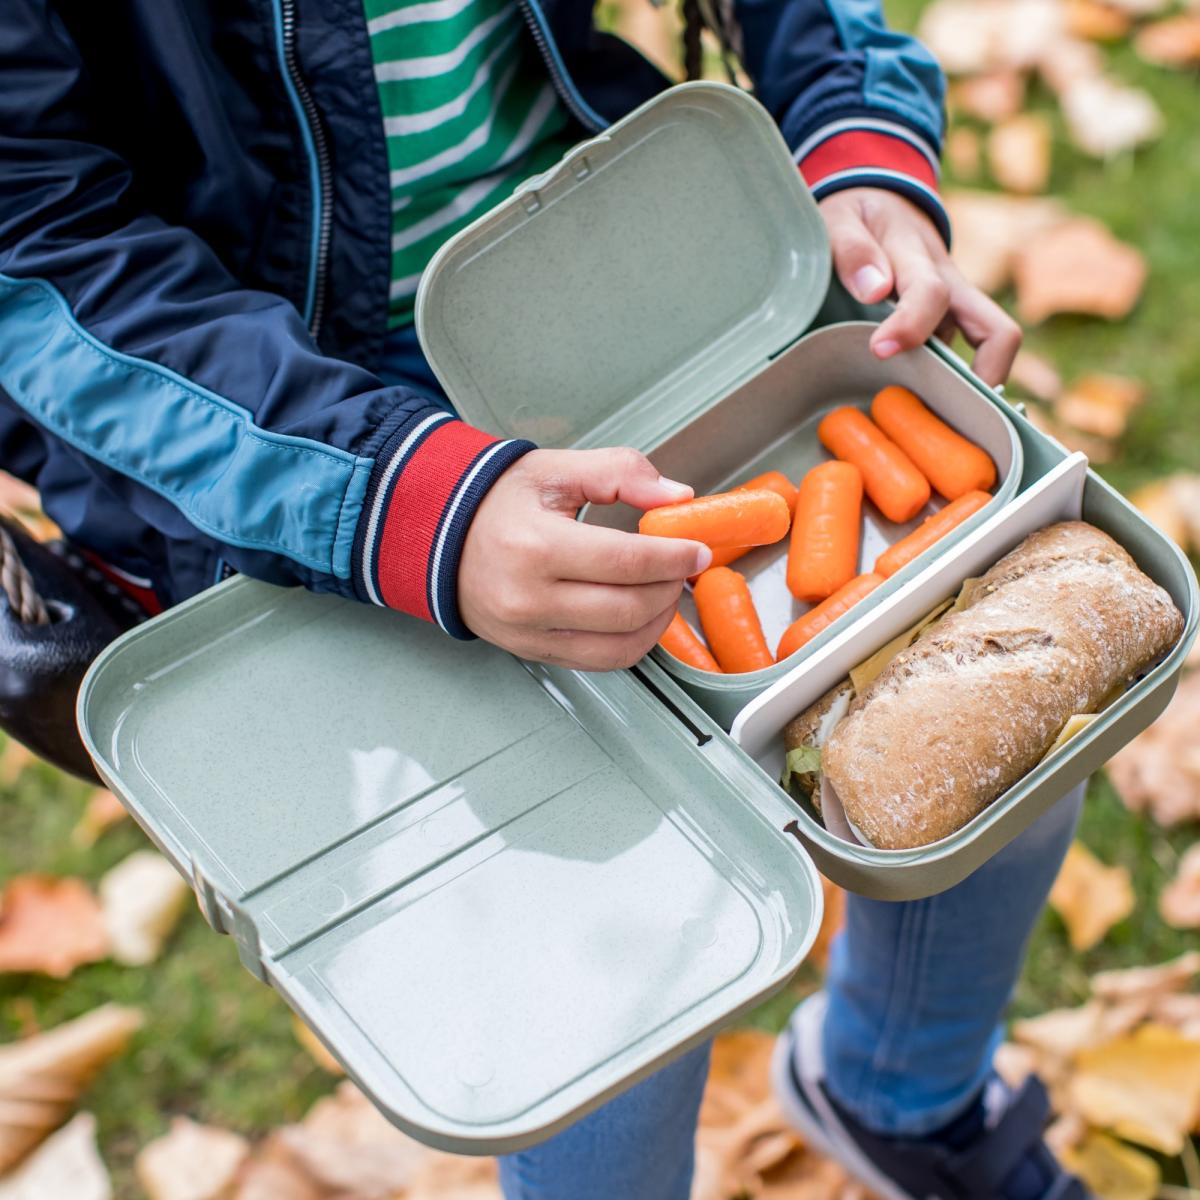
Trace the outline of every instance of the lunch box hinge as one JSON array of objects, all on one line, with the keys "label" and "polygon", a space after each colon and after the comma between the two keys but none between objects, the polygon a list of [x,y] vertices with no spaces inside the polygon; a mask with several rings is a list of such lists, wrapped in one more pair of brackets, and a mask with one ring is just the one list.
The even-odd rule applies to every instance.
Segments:
[{"label": "lunch box hinge", "polygon": [[253,923],[241,909],[226,898],[218,891],[193,859],[191,873],[199,907],[206,920],[216,932],[232,935],[238,948],[239,956],[243,964],[254,977],[265,983],[271,983],[262,960],[261,946],[258,932]]}]

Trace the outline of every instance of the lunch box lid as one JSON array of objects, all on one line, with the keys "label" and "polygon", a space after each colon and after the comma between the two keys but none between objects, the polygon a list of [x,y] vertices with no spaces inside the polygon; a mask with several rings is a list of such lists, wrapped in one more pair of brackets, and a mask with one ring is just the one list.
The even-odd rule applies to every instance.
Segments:
[{"label": "lunch box lid", "polygon": [[190,880],[211,925],[234,936],[246,967],[277,988],[387,1117],[420,1140],[457,1152],[507,1152],[547,1137],[756,1004],[788,981],[812,944],[822,916],[821,888],[814,866],[785,826],[792,815],[789,799],[650,661],[630,671],[593,675],[527,665],[485,642],[454,642],[435,627],[380,608],[234,577],[128,633],[103,652],[84,680],[79,702],[80,729],[99,771],[163,852]]},{"label": "lunch box lid", "polygon": [[722,83],[696,82],[670,88],[597,136],[572,148],[556,166],[520,185],[513,194],[441,247],[421,277],[415,321],[423,350],[456,409],[468,421],[488,431],[560,448],[615,444],[652,445],[771,358],[810,326],[827,294],[831,265],[824,223],[781,134],[766,110],[745,92]]}]

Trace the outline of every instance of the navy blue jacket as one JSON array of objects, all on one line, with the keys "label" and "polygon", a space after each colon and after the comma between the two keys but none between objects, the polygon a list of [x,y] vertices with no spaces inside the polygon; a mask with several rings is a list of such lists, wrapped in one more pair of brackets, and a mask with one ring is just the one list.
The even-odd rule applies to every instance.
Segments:
[{"label": "navy blue jacket", "polygon": [[[386,148],[365,19],[355,0],[2,0],[0,21],[0,465],[38,486],[47,512],[71,539],[131,576],[147,578],[165,605],[195,593],[229,569],[404,609],[465,637],[454,595],[459,552],[472,514],[489,486],[529,445],[500,440],[456,421],[404,386],[384,386],[371,371],[383,349],[388,308],[390,209]],[[876,0],[733,0],[726,33],[818,195],[871,182],[902,191],[945,224],[935,193],[943,82],[931,57],[916,42],[885,29]],[[667,85],[662,76],[626,44],[593,29],[591,0],[517,0],[561,97],[585,133],[601,128]]]}]

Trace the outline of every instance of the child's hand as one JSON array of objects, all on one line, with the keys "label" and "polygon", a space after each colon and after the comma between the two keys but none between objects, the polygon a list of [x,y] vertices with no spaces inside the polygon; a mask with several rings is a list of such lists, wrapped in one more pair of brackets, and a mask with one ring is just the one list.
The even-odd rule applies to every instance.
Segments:
[{"label": "child's hand", "polygon": [[607,670],[633,665],[654,645],[672,618],[685,579],[708,566],[713,555],[699,542],[645,536],[579,523],[573,518],[585,503],[610,504],[620,500],[642,509],[692,497],[690,487],[662,478],[647,458],[630,448],[579,451],[534,450],[522,457],[499,478],[479,507],[466,537],[458,573],[458,603],[464,622],[475,634],[524,658],[578,669]]},{"label": "child's hand", "polygon": [[856,188],[835,193],[819,203],[831,240],[836,273],[851,294],[864,303],[875,303],[894,293],[898,296],[898,306],[871,338],[871,349],[881,359],[918,346],[934,333],[950,342],[957,327],[976,350],[973,369],[992,386],[1005,381],[1023,337],[1019,326],[994,301],[966,281],[953,264],[933,223],[919,208],[900,195],[882,189]]}]

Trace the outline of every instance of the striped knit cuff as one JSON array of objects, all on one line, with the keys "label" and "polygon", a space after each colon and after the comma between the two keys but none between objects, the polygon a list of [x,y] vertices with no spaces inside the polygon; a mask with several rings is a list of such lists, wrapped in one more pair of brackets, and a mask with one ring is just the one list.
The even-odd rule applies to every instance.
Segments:
[{"label": "striped knit cuff", "polygon": [[795,154],[800,170],[817,200],[850,187],[878,187],[898,192],[921,207],[933,220],[946,244],[950,245],[950,223],[937,192],[939,169],[938,159],[927,143],[914,131],[899,123],[868,117],[852,117],[835,121],[816,131],[804,141]]},{"label": "striped knit cuff", "polygon": [[363,599],[435,622],[454,638],[468,639],[473,636],[463,623],[457,605],[457,574],[463,543],[477,507],[502,472],[535,446],[531,442],[499,439],[463,423],[441,409],[432,407],[420,410],[391,436],[376,458],[363,507],[355,549],[355,585]]}]

